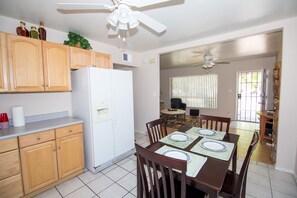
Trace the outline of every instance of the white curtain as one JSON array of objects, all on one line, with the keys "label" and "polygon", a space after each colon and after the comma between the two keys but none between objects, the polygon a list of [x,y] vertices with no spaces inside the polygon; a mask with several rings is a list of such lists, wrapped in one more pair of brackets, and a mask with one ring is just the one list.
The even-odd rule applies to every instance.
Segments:
[{"label": "white curtain", "polygon": [[206,74],[208,75],[187,76],[170,78],[171,92],[171,98],[181,98],[183,102],[187,104],[187,107],[213,108],[217,108],[217,100],[218,78],[218,74]]}]

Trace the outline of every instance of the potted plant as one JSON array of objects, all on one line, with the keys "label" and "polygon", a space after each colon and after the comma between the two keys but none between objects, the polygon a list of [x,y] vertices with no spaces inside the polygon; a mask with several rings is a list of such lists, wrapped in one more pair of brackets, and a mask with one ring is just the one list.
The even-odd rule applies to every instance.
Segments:
[{"label": "potted plant", "polygon": [[73,32],[69,32],[68,35],[69,40],[65,41],[67,40],[64,41],[64,45],[75,46],[73,47],[78,47],[89,50],[93,48],[91,46],[89,42],[89,41],[82,36],[78,34]]}]

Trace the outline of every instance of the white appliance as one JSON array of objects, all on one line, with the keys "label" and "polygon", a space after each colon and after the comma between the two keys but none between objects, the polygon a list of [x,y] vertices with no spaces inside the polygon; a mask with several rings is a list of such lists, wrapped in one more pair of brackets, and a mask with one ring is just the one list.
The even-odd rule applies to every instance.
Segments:
[{"label": "white appliance", "polygon": [[132,73],[131,71],[124,71],[108,69],[103,69],[91,67],[87,67],[72,72],[72,102],[73,116],[83,120],[84,132],[84,136],[85,158],[86,168],[95,173],[105,168],[114,162],[132,153],[134,146],[134,127],[133,104],[133,96]]}]

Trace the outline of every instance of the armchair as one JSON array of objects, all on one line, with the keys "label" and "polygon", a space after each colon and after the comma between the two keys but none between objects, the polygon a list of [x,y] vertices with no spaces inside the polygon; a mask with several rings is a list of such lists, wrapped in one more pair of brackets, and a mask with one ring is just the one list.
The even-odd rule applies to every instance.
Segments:
[{"label": "armchair", "polygon": [[178,109],[186,110],[187,105],[185,104],[187,103],[182,103],[182,99],[180,98],[171,98],[171,108]]}]

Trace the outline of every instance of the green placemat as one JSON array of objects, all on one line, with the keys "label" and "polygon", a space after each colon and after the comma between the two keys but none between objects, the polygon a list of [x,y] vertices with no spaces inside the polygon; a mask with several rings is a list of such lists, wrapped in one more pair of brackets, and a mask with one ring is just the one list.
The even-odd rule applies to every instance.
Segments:
[{"label": "green placemat", "polygon": [[165,152],[171,150],[180,151],[186,153],[190,156],[190,160],[187,164],[187,170],[186,175],[192,177],[196,177],[196,176],[199,172],[206,161],[207,159],[207,157],[205,157],[195,154],[181,150],[168,146],[164,145],[164,146],[160,148],[156,151],[155,152],[159,154],[163,154]]},{"label": "green placemat", "polygon": [[215,131],[215,135],[211,136],[203,135],[198,133],[198,131],[201,129],[205,129],[203,128],[193,127],[187,131],[185,132],[188,134],[194,135],[198,136],[205,137],[212,139],[219,140],[223,140],[224,137],[226,133],[227,132]]},{"label": "green placemat", "polygon": [[[180,132],[176,131],[174,132],[159,140],[159,141],[164,143],[170,145],[180,148],[185,148],[191,144],[197,137],[197,136],[190,134],[185,134],[184,132]],[[171,139],[170,138],[171,135],[175,135],[176,134],[180,134],[187,135],[189,138],[189,140],[185,141],[175,141]]]},{"label": "green placemat", "polygon": [[[225,142],[221,141],[218,141],[206,138],[202,138],[191,150],[191,151],[196,153],[201,154],[215,158],[220,159],[226,161],[228,161],[229,160],[234,147],[234,143]],[[210,141],[217,142],[225,144],[227,148],[226,151],[214,151],[208,150],[202,147],[201,144],[206,141]]]}]

